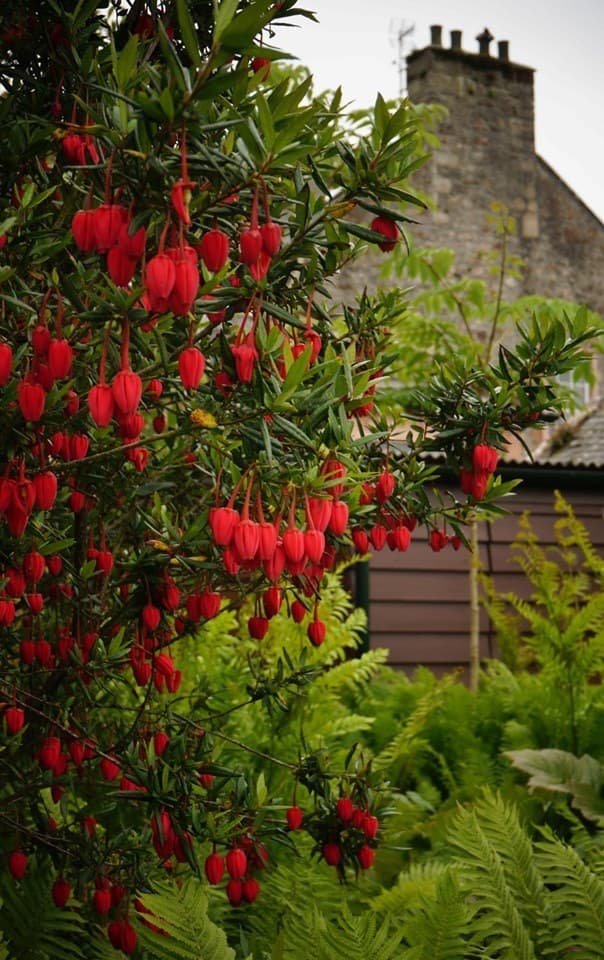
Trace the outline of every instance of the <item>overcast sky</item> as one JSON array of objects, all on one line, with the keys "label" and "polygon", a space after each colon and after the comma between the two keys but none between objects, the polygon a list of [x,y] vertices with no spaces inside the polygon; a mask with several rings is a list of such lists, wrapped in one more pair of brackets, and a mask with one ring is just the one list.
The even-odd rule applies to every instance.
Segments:
[{"label": "overcast sky", "polygon": [[414,33],[405,40],[405,54],[429,44],[429,25],[442,24],[444,45],[449,46],[449,30],[462,29],[463,49],[476,53],[478,47],[475,37],[487,26],[496,39],[509,40],[511,61],[535,68],[536,150],[604,222],[604,0],[480,0],[360,0],[305,0],[304,7],[315,12],[320,23],[305,22],[301,29],[283,29],[274,42],[300,59],[314,73],[316,89],[343,87],[346,98],[361,106],[371,105],[378,90],[387,100],[399,95],[396,36],[401,28],[414,27]]}]

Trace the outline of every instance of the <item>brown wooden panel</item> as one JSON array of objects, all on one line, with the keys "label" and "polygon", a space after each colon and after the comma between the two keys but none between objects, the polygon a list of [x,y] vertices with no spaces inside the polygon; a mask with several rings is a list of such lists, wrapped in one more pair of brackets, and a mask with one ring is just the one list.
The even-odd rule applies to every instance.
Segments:
[{"label": "brown wooden panel", "polygon": [[[391,651],[390,660],[394,663],[405,664],[414,663],[419,664],[448,663],[466,663],[469,658],[469,639],[467,633],[453,633],[443,638],[442,634],[434,633],[421,636],[414,635],[404,636],[396,633],[372,634],[372,640],[371,647],[376,648],[387,648]],[[486,634],[481,639],[481,656],[487,657],[491,655]]]},{"label": "brown wooden panel", "polygon": [[[420,634],[442,631],[443,637],[452,632],[467,632],[469,628],[469,605],[462,603],[417,603],[413,602],[393,603],[378,602],[370,604],[370,629],[373,636],[382,633]],[[488,619],[485,611],[481,609],[481,629],[487,630]]]},{"label": "brown wooden panel", "polygon": [[[439,603],[446,602],[467,603],[469,596],[469,574],[464,571],[451,572],[446,575],[436,575],[418,571],[390,571],[377,571],[372,575],[370,589],[370,603],[381,601],[406,603],[410,601]],[[529,596],[532,586],[522,573],[512,569],[498,572],[494,577],[497,590],[501,592],[515,592],[522,596]]]}]

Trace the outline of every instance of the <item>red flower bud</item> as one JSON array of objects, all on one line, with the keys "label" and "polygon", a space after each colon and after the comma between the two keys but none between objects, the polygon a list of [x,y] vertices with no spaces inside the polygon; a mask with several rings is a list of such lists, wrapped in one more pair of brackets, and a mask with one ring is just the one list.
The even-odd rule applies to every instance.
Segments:
[{"label": "red flower bud", "polygon": [[32,583],[37,583],[41,578],[44,572],[45,564],[44,558],[38,551],[30,551],[24,555],[22,565],[24,574],[27,580]]},{"label": "red flower bud", "polygon": [[247,857],[244,851],[239,846],[234,846],[228,853],[226,857],[226,865],[228,873],[233,880],[241,880],[245,875],[247,868]]},{"label": "red flower bud", "polygon": [[177,315],[181,316],[186,314],[190,311],[197,296],[199,285],[199,272],[196,265],[187,259],[179,259],[175,264],[175,276],[174,283],[169,300],[169,308]]},{"label": "red flower bud", "polygon": [[366,815],[363,821],[362,827],[364,834],[367,839],[373,839],[377,834],[379,827],[379,822],[377,817],[370,815]]},{"label": "red flower bud", "polygon": [[115,405],[123,413],[135,413],[142,395],[142,382],[140,377],[135,373],[129,370],[122,370],[116,374],[113,380],[111,388]]},{"label": "red flower bud", "polygon": [[142,616],[143,622],[147,630],[152,633],[158,628],[161,617],[161,612],[158,608],[151,604],[144,605],[142,612]]},{"label": "red flower bud", "polygon": [[15,850],[10,853],[8,860],[9,864],[9,870],[13,879],[18,881],[22,880],[27,868],[27,856],[20,850]]},{"label": "red flower bud", "polygon": [[17,390],[17,398],[20,409],[23,416],[26,421],[36,422],[41,418],[44,407],[46,396],[44,389],[40,385],[30,383],[26,381],[20,381]]},{"label": "red flower bud", "polygon": [[486,472],[488,475],[494,472],[497,466],[498,460],[498,454],[496,449],[486,444],[479,444],[474,447],[472,454],[472,463],[474,472]]},{"label": "red flower bud", "polygon": [[57,763],[61,750],[61,744],[59,738],[55,736],[49,736],[44,739],[39,752],[39,761],[41,766],[46,769],[53,769]]},{"label": "red flower bud", "polygon": [[4,386],[7,382],[11,373],[13,356],[12,349],[9,344],[0,341],[0,386]]},{"label": "red flower bud", "polygon": [[399,238],[399,230],[395,221],[385,217],[378,216],[371,222],[370,227],[374,232],[382,234],[385,238],[382,242],[378,243],[379,248],[384,252],[388,252],[394,249]]},{"label": "red flower bud", "polygon": [[337,866],[341,860],[341,851],[339,845],[336,843],[331,842],[324,845],[322,850],[323,856],[327,864],[331,866]]},{"label": "red flower bud", "polygon": [[93,908],[97,915],[102,916],[106,915],[110,910],[112,905],[111,894],[111,890],[102,888],[96,890],[93,896]]},{"label": "red flower bud", "polygon": [[206,858],[204,866],[206,876],[210,885],[218,885],[221,881],[223,877],[225,869],[225,865],[224,858],[215,852],[214,852]]},{"label": "red flower bud", "polygon": [[375,487],[375,495],[378,503],[383,504],[393,493],[395,486],[395,479],[390,471],[386,470],[379,477]]},{"label": "red flower bud", "polygon": [[145,283],[150,300],[152,309],[162,311],[171,293],[175,283],[176,271],[174,262],[166,253],[155,255],[147,264],[145,275]]},{"label": "red flower bud", "polygon": [[119,764],[113,759],[105,757],[101,759],[100,767],[102,776],[104,780],[110,782],[118,778],[121,772]]},{"label": "red flower bud", "polygon": [[198,349],[194,347],[189,347],[182,351],[178,359],[179,372],[184,388],[188,390],[196,389],[199,385],[205,369],[205,358],[202,352]]},{"label": "red flower bud", "polygon": [[357,854],[360,866],[364,870],[369,869],[373,863],[375,854],[372,848],[365,844],[359,849]]},{"label": "red flower bud", "polygon": [[259,524],[249,519],[247,520],[239,520],[235,527],[233,538],[235,548],[241,560],[252,560],[255,556],[258,550],[260,539],[260,533]]},{"label": "red flower bud", "polygon": [[305,537],[303,531],[291,525],[284,533],[282,538],[286,559],[288,563],[298,563],[304,558],[305,552]]},{"label": "red flower bud", "polygon": [[392,535],[394,549],[403,552],[407,550],[410,544],[411,538],[411,534],[408,528],[401,524],[393,528]]},{"label": "red flower bud", "polygon": [[234,509],[230,507],[215,507],[210,510],[209,519],[209,524],[216,544],[220,546],[228,546],[232,540],[235,529],[240,520],[239,513]]},{"label": "red flower bud", "polygon": [[330,494],[337,499],[343,492],[344,488],[344,484],[338,481],[343,480],[347,473],[346,467],[341,462],[334,458],[328,458],[322,465],[320,471],[321,476],[328,481],[327,486]]},{"label": "red flower bud", "polygon": [[265,615],[269,619],[275,616],[280,610],[283,601],[282,590],[278,587],[273,585],[264,592],[262,599]]},{"label": "red flower bud", "polygon": [[25,715],[23,709],[15,706],[12,706],[7,708],[4,714],[7,732],[11,736],[16,735],[23,727],[25,720]]},{"label": "red flower bud", "polygon": [[309,529],[304,534],[304,549],[308,558],[311,563],[319,563],[324,552],[325,548],[325,537],[323,533],[316,529]]},{"label": "red flower bud", "polygon": [[48,348],[48,364],[51,375],[55,380],[64,378],[68,375],[71,368],[73,357],[73,349],[66,339],[51,339]]},{"label": "red flower bud", "polygon": [[353,803],[350,797],[343,796],[338,799],[336,806],[336,813],[339,819],[345,824],[351,822],[353,817],[354,807]]},{"label": "red flower bud", "polygon": [[324,532],[327,528],[331,518],[333,506],[333,500],[322,498],[310,497],[308,500],[307,518],[309,526],[314,528],[319,531]]},{"label": "red flower bud", "polygon": [[222,597],[219,593],[211,591],[209,586],[199,598],[199,609],[201,616],[206,619],[210,619],[217,615],[220,609]]},{"label": "red flower bud", "polygon": [[231,905],[236,907],[241,904],[243,896],[242,884],[240,880],[230,879],[227,884],[226,891],[228,899]]},{"label": "red flower bud", "polygon": [[307,634],[313,646],[318,647],[324,642],[326,634],[326,624],[322,621],[318,620],[314,620],[309,623],[307,630]]},{"label": "red flower bud", "polygon": [[352,537],[355,547],[357,553],[362,554],[368,553],[369,545],[369,538],[366,532],[359,528],[355,528],[352,532]]},{"label": "red flower bud", "polygon": [[249,270],[250,274],[257,283],[266,276],[271,263],[271,256],[263,249],[262,249],[255,263],[249,264]]},{"label": "red flower bud", "polygon": [[264,639],[269,628],[269,621],[267,618],[259,616],[251,616],[248,621],[248,632],[253,639],[261,640]]},{"label": "red flower bud", "polygon": [[238,379],[244,383],[250,383],[252,379],[255,364],[258,359],[258,353],[254,346],[247,344],[240,345],[231,345],[231,351],[235,364],[236,371]]},{"label": "red flower bud", "polygon": [[263,247],[266,253],[271,257],[275,256],[279,250],[281,242],[281,227],[275,223],[270,221],[260,226]]},{"label": "red flower bud", "polygon": [[121,228],[118,239],[118,247],[126,257],[135,261],[141,258],[145,250],[146,236],[146,228],[143,226],[138,229],[135,234],[131,235],[129,223],[124,223]]},{"label": "red flower bud", "polygon": [[295,805],[287,809],[286,814],[287,823],[290,830],[295,831],[301,827],[303,820],[303,811],[297,806]]},{"label": "red flower bud", "polygon": [[208,270],[214,273],[220,271],[227,262],[229,249],[229,239],[227,235],[218,229],[214,228],[203,235],[197,249],[202,259]]},{"label": "red flower bud", "polygon": [[119,204],[103,204],[93,211],[94,217],[94,229],[97,251],[104,254],[112,248],[118,241],[121,229],[128,215],[128,211]]},{"label": "red flower bud", "polygon": [[332,511],[328,526],[329,530],[337,536],[341,536],[344,532],[347,526],[349,517],[349,508],[345,502],[338,500],[334,500],[332,507]]},{"label": "red flower bud", "polygon": [[109,250],[107,254],[107,268],[110,278],[116,286],[123,287],[127,287],[131,281],[136,270],[137,260],[126,255],[121,246],[117,245]]},{"label": "red flower bud", "polygon": [[291,612],[292,618],[296,623],[300,623],[305,617],[307,612],[306,608],[302,602],[296,599],[291,605]]},{"label": "red flower bud", "polygon": [[239,239],[240,259],[242,263],[249,265],[255,264],[259,257],[263,246],[262,235],[259,229],[253,227],[249,227],[242,231]]},{"label": "red flower bud", "polygon": [[251,877],[244,880],[241,885],[242,887],[242,899],[249,903],[253,903],[258,897],[260,890],[260,886],[256,878]]},{"label": "red flower bud", "polygon": [[387,534],[386,527],[380,523],[376,523],[371,529],[369,535],[372,544],[376,550],[381,550],[386,542]]},{"label": "red flower bud", "polygon": [[96,250],[95,214],[95,210],[79,210],[73,217],[71,226],[74,239],[76,245],[81,252],[88,253]]},{"label": "red flower bud", "polygon": [[88,393],[88,407],[90,411],[90,415],[98,427],[107,427],[111,422],[115,405],[113,398],[113,391],[108,383],[100,383],[95,387],[91,387]]}]

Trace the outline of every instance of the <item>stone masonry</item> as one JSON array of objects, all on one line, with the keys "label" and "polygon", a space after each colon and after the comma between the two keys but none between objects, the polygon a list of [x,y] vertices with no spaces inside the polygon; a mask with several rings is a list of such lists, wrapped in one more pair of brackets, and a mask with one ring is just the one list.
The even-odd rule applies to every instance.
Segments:
[{"label": "stone masonry", "polygon": [[[411,212],[421,222],[408,228],[416,246],[450,247],[455,251],[458,276],[483,275],[486,268],[480,253],[493,246],[493,237],[485,219],[493,202],[503,203],[517,220],[517,232],[510,249],[525,262],[521,279],[507,281],[506,298],[510,299],[527,293],[576,300],[604,314],[604,225],[546,162],[535,153],[533,69],[510,61],[507,42],[499,42],[497,56],[490,52],[492,38],[487,29],[479,38],[479,52],[471,53],[462,49],[460,31],[451,31],[451,47],[442,47],[442,28],[432,27],[431,44],[407,57],[409,97],[414,103],[442,103],[449,112],[437,131],[442,146],[412,178],[412,185],[425,191],[436,203],[435,212]],[[378,256],[369,257],[366,272],[359,277],[358,267],[339,282],[340,291],[345,297],[365,286],[375,290],[382,261]]]}]

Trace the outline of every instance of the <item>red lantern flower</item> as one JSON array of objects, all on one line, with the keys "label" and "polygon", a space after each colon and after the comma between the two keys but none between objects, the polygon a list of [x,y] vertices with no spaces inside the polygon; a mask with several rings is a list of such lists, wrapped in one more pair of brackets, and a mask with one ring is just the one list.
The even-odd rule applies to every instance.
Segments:
[{"label": "red lantern flower", "polygon": [[147,264],[145,275],[145,284],[150,301],[151,309],[163,312],[174,286],[176,275],[175,262],[164,252],[153,257]]},{"label": "red lantern flower", "polygon": [[0,341],[0,386],[4,386],[7,382],[11,373],[13,356],[12,349],[9,344]]},{"label": "red lantern flower", "polygon": [[204,866],[206,876],[209,884],[212,885],[218,885],[221,881],[223,877],[225,869],[225,865],[224,858],[215,852],[212,853],[206,858]]},{"label": "red lantern flower", "polygon": [[235,364],[236,371],[238,379],[244,383],[250,383],[252,380],[254,368],[259,356],[257,350],[252,346],[248,344],[232,345],[231,350]]},{"label": "red lantern flower", "polygon": [[51,510],[56,498],[58,485],[56,476],[50,471],[46,471],[33,477],[32,483],[35,493],[36,504],[40,510]]},{"label": "red lantern flower", "polygon": [[115,404],[122,413],[135,413],[142,395],[142,382],[140,377],[135,373],[130,370],[121,370],[116,375],[113,380],[111,388]]},{"label": "red lantern flower", "polygon": [[384,252],[388,252],[394,249],[399,238],[399,230],[395,221],[391,219],[381,216],[377,216],[371,223],[371,228],[374,232],[379,233],[385,238],[382,242],[378,243],[379,248]]},{"label": "red lantern flower", "polygon": [[88,253],[96,250],[95,211],[90,209],[77,211],[72,220],[71,228],[76,245],[81,252]]},{"label": "red lantern flower", "polygon": [[203,375],[205,367],[205,358],[202,352],[198,349],[194,347],[189,347],[181,352],[178,361],[179,372],[183,387],[187,390],[195,389],[198,387]]},{"label": "red lantern flower", "polygon": [[244,851],[239,846],[234,846],[228,853],[226,857],[226,865],[228,873],[233,880],[241,880],[245,875],[247,868],[247,857]]},{"label": "red lantern flower", "polygon": [[242,231],[239,240],[240,258],[241,262],[249,266],[256,263],[260,255],[263,246],[262,235],[259,229],[254,227],[249,227]]},{"label": "red lantern flower", "polygon": [[17,390],[17,397],[19,406],[25,421],[36,422],[41,418],[44,408],[46,395],[44,389],[39,385],[23,380],[19,383]]},{"label": "red lantern flower", "polygon": [[263,250],[271,257],[275,256],[279,250],[281,242],[281,227],[270,219],[260,227],[260,231],[262,239]]},{"label": "red lantern flower", "polygon": [[204,263],[209,271],[215,273],[221,270],[227,262],[229,250],[229,239],[227,235],[217,228],[214,228],[203,235],[197,249]]}]

